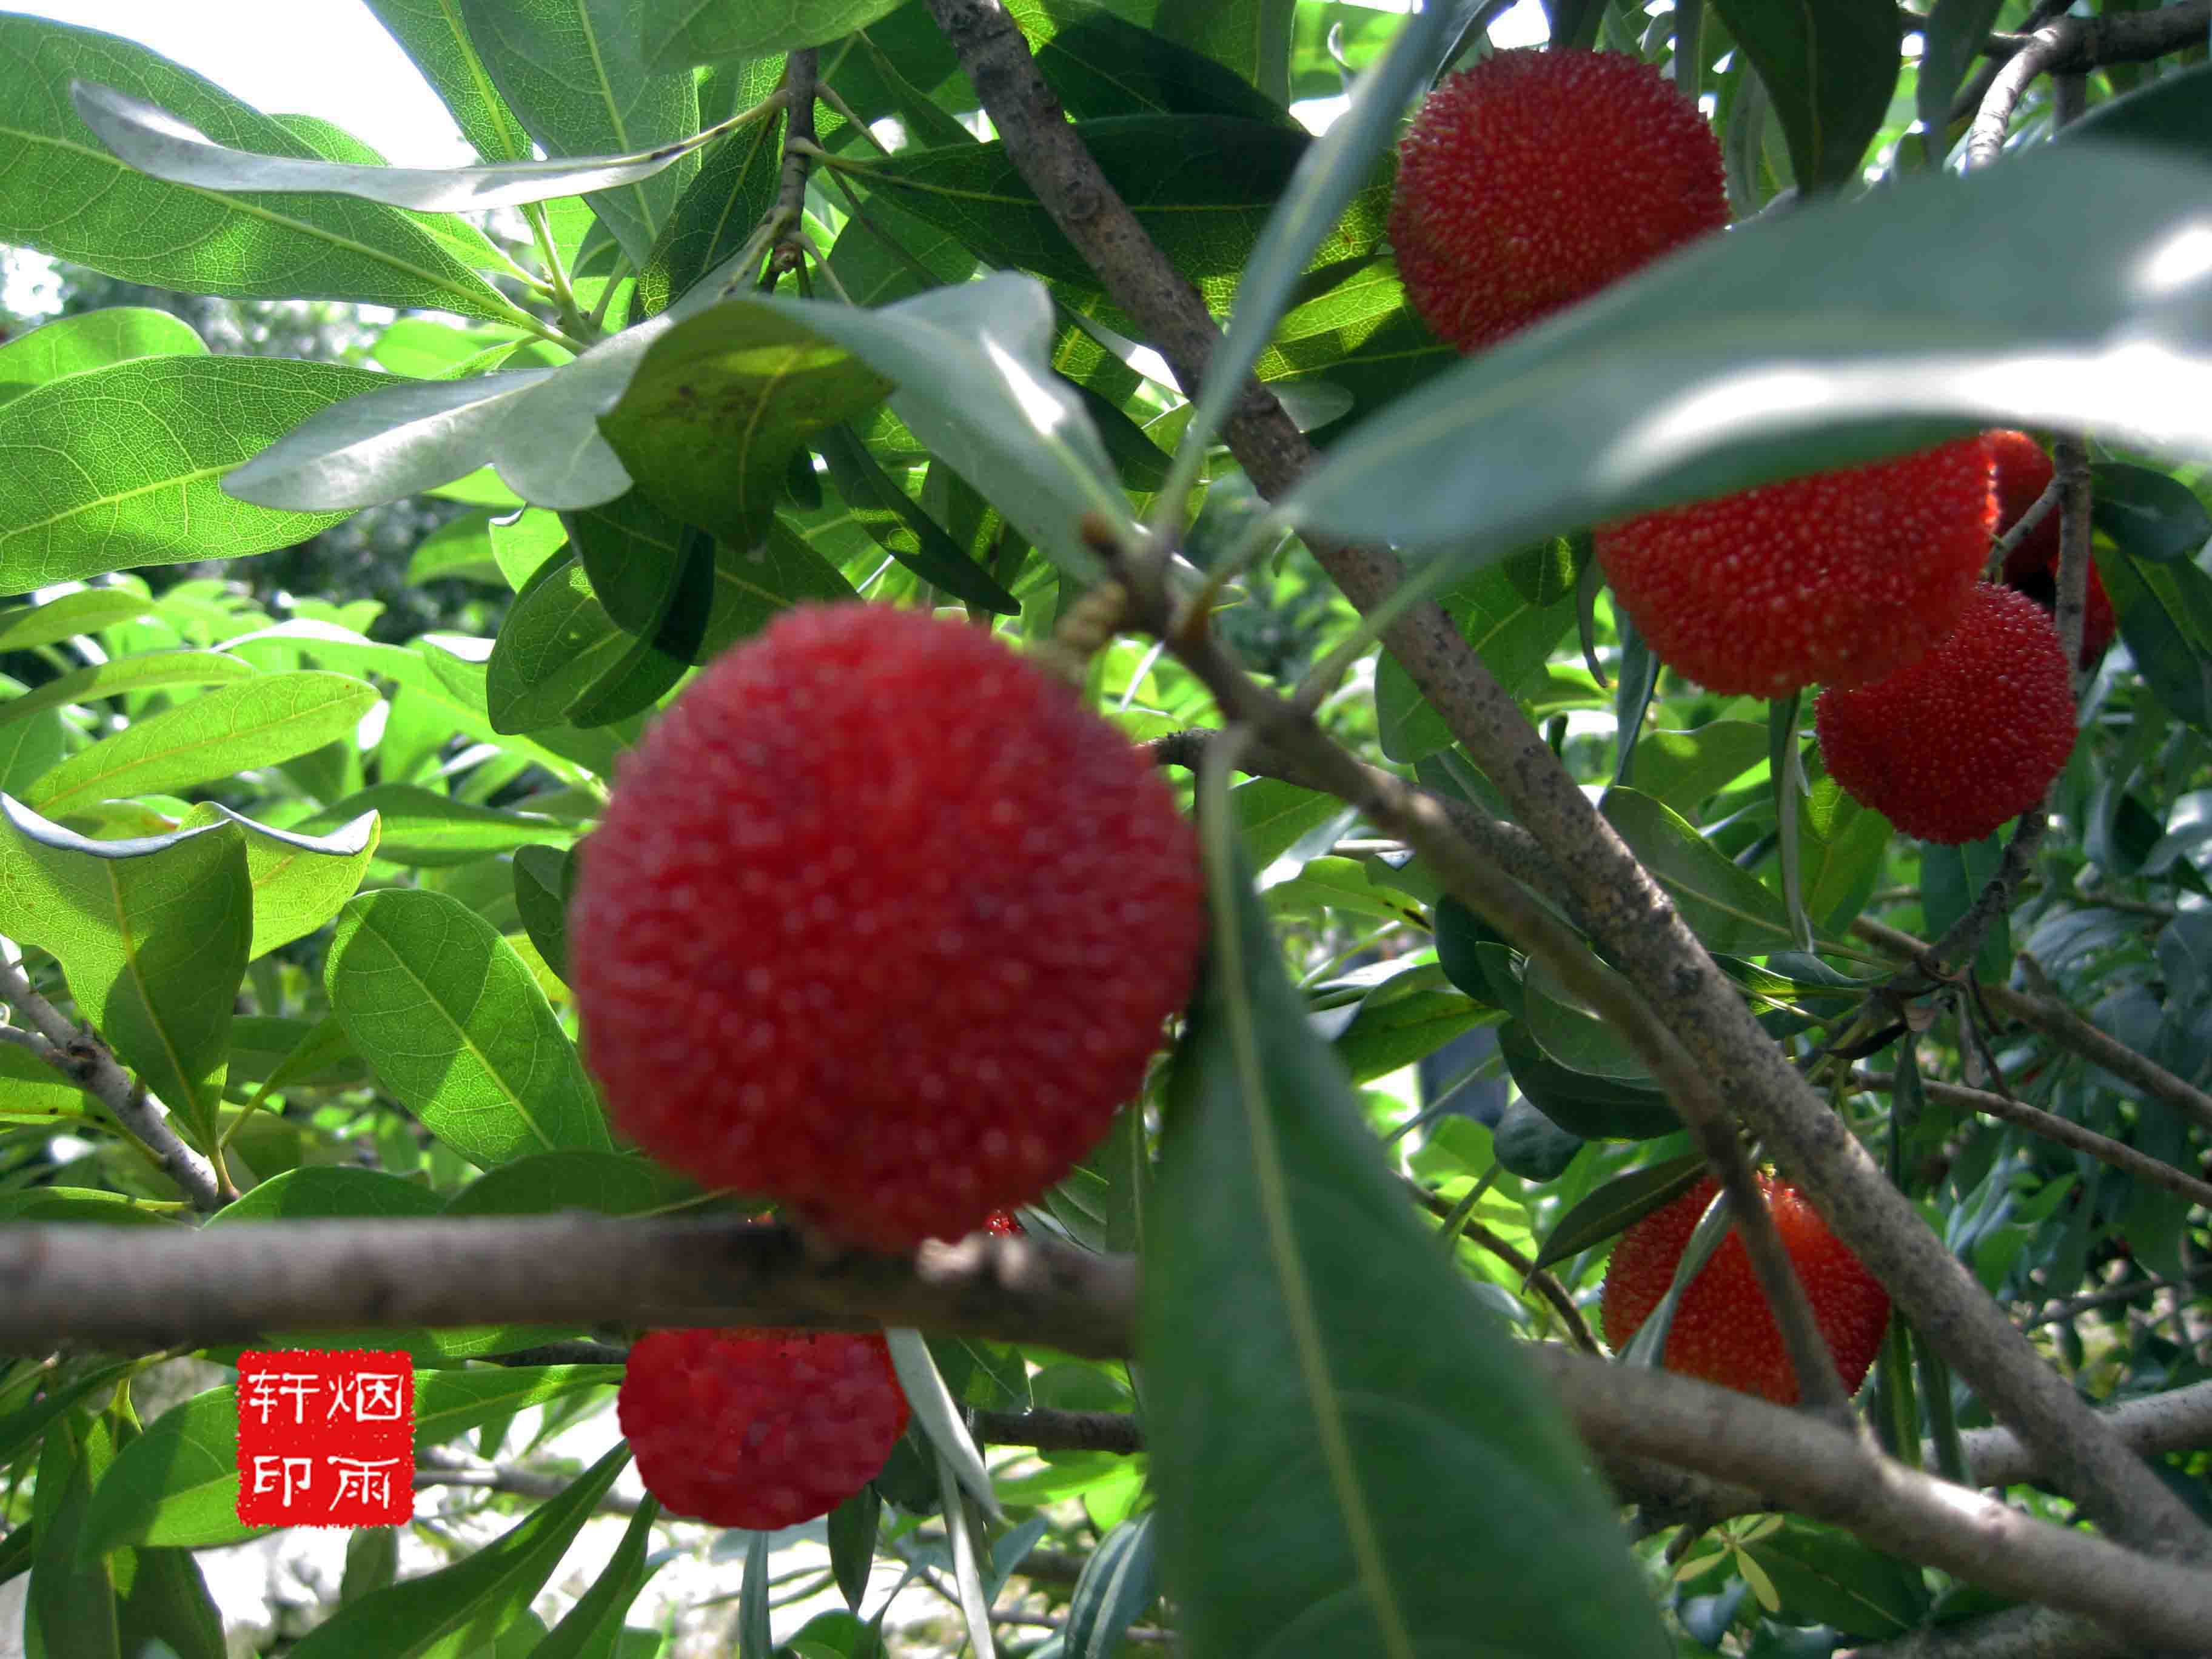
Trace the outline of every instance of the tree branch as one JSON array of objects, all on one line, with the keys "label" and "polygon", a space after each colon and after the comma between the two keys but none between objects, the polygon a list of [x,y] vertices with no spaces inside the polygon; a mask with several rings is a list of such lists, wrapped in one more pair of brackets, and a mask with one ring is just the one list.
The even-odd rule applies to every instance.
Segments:
[{"label": "tree branch", "polygon": [[[1559,1278],[1548,1270],[1537,1268],[1533,1259],[1470,1216],[1461,1221],[1463,1234],[1498,1259],[1541,1295],[1559,1315],[1573,1345],[1586,1354],[1601,1357],[1602,1352],[1582,1311]],[[1407,1177],[1405,1184],[1431,1212],[1449,1219],[1456,1207],[1437,1193]]]},{"label": "tree branch", "polygon": [[[2212,1186],[2121,1142],[2088,1130],[2063,1117],[2001,1095],[1928,1079],[1921,1085],[1926,1096],[2012,1122],[2211,1209]],[[1886,1091],[1896,1086],[1894,1073],[1853,1073],[1849,1079],[1854,1086]]]},{"label": "tree branch", "polygon": [[[1707,1086],[1760,1135],[1844,1240],[1996,1415],[2046,1449],[2063,1486],[2117,1536],[2212,1556],[2212,1540],[2185,1505],[2108,1436],[2070,1386],[2050,1370],[1797,1072],[1668,901],[1437,605],[1411,607],[1383,633],[1385,645],[1560,872],[1581,917],[1688,1054]],[[1187,394],[1196,392],[1218,335],[1201,301],[1130,215],[1066,121],[999,0],[927,0],[1018,168],[1048,214],[1162,354]],[[1255,384],[1243,390],[1223,436],[1261,495],[1279,498],[1310,465],[1313,452],[1273,397]],[[1309,541],[1316,560],[1357,609],[1369,613],[1398,587],[1402,568],[1389,552]]]},{"label": "tree branch", "polygon": [[275,1331],[428,1328],[480,1323],[690,1325],[895,1324],[1051,1346],[1088,1357],[1126,1355],[1136,1294],[1133,1263],[1036,1239],[978,1237],[923,1246],[913,1259],[811,1252],[790,1230],[739,1221],[621,1221],[573,1212],[546,1218],[399,1222],[283,1221],[204,1229],[117,1229],[65,1224],[0,1224],[0,1350],[30,1351],[64,1340],[112,1348],[154,1349],[252,1340]]},{"label": "tree branch", "polygon": [[983,1443],[1034,1447],[1040,1450],[1107,1452],[1130,1455],[1142,1449],[1143,1438],[1135,1416],[1120,1413],[1032,1409],[1024,1411],[979,1411],[973,1414],[972,1428],[976,1438]]},{"label": "tree branch", "polygon": [[24,1015],[39,1040],[26,1044],[64,1079],[107,1107],[119,1125],[142,1145],[158,1169],[177,1184],[197,1210],[212,1212],[238,1195],[210,1160],[185,1143],[170,1125],[168,1109],[120,1066],[106,1042],[80,1029],[33,988],[20,966],[0,957],[0,1000]]},{"label": "tree branch", "polygon": [[2130,1643],[2090,1620],[2037,1607],[2021,1607],[1958,1624],[1918,1632],[1889,1643],[1843,1651],[1837,1659],[2127,1659],[2139,1651]]}]

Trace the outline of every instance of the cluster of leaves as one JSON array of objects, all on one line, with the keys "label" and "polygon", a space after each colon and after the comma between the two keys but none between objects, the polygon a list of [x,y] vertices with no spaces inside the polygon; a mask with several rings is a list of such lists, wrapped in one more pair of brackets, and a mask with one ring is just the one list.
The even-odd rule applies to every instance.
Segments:
[{"label": "cluster of leaves", "polygon": [[[975,136],[974,94],[920,1],[372,0],[485,164],[462,173],[382,170],[365,145],[314,118],[262,114],[127,40],[0,15],[0,120],[24,159],[0,173],[0,235],[124,279],[241,299],[334,300],[404,312],[360,363],[216,353],[174,316],[131,306],[76,314],[0,347],[0,936],[118,1054],[243,1195],[202,1224],[587,1210],[614,1216],[718,1203],[614,1146],[570,1033],[563,900],[623,748],[697,665],[793,603],[851,597],[963,606],[1038,640],[1096,571],[1083,518],[1197,514],[1187,549],[1225,563],[1282,526],[1395,543],[1779,1037],[1809,1054],[1859,1030],[1881,964],[1849,930],[1868,907],[1939,930],[1994,866],[1995,844],[1945,853],[1843,798],[1804,744],[1802,709],[1706,696],[1667,676],[1596,591],[1583,528],[1625,513],[1888,452],[1974,421],[2096,422],[2115,447],[2101,457],[2098,553],[2128,650],[2098,680],[2037,890],[1984,958],[2009,974],[2011,939],[2097,1020],[2191,1079],[2212,1070],[2212,976],[2202,969],[2212,585],[2193,476],[2151,453],[2212,453],[2202,242],[2181,227],[2208,161],[2206,70],[2132,69],[2098,85],[2101,108],[2063,140],[2021,125],[2020,154],[1968,185],[1937,177],[1986,3],[1938,5],[1915,56],[1887,0],[1673,9],[1557,1],[1553,39],[1663,58],[1713,100],[1741,216],[1790,190],[1837,196],[1700,247],[1546,328],[1463,364],[1408,312],[1384,247],[1389,124],[1454,42],[1335,0],[1180,8],[1148,0],[1009,0],[1041,70],[1165,255],[1235,326],[1227,348],[1323,443],[1326,459],[1269,520],[1210,442],[1221,412],[1194,408],[1132,363],[1133,321],[1062,240],[1005,149]],[[1055,1539],[1091,1553],[1042,1653],[1108,1653],[1161,1592],[1193,1653],[1407,1651],[1480,1632],[1491,1646],[1560,1653],[1825,1650],[1993,1604],[1801,1518],[1758,1523],[1691,1554],[1663,1631],[1577,1449],[1495,1326],[1452,1311],[1470,1291],[1528,1336],[1557,1335],[1561,1318],[1500,1243],[1587,1302],[1607,1239],[1693,1162],[1638,1061],[1556,981],[1331,800],[1254,779],[1206,813],[1217,947],[1209,979],[1145,1115],[1133,1115],[1030,1221],[1148,1262],[1139,1380],[1121,1368],[990,1344],[932,1342],[947,1398],[979,1408],[1139,1409],[1158,1457],[1057,1452],[1000,1470],[986,1522],[946,1472],[969,1466],[950,1412],[902,1449],[870,1493],[831,1516],[825,1535],[854,1614],[826,1616],[787,1639],[809,1656],[873,1651],[858,1613],[872,1556],[955,1581],[979,1651],[994,1643],[983,1612],[1030,1550]],[[185,1659],[222,1650],[192,1552],[246,1536],[235,1512],[234,1403],[218,1387],[142,1425],[130,1402],[146,1361],[0,1370],[0,1577],[27,1572],[33,1651],[135,1654],[157,1638]],[[2118,1273],[2191,1274],[2204,1240],[2172,1195],[1900,1089],[1838,1091],[1855,1125],[2001,1297],[2038,1310]],[[622,1462],[618,1449],[488,1547],[415,1578],[365,1545],[345,1602],[305,1653],[650,1652],[623,1620],[658,1559],[651,1505],[574,1610],[549,1632],[527,1611]],[[495,635],[372,639],[367,616],[311,597],[277,612],[217,579],[153,588],[133,571],[265,553],[424,494],[465,503],[417,551],[410,574],[477,585],[503,617]],[[0,1220],[187,1225],[189,1206],[106,1110],[15,1044],[0,1044]],[[314,1337],[416,1355],[418,1443],[527,1458],[546,1433],[606,1405],[611,1367],[480,1364],[577,1331],[479,1327]],[[1351,638],[1355,620],[1302,552],[1250,565],[1222,619],[1257,661],[1287,678]],[[1503,803],[1395,664],[1328,707],[1332,728],[1449,797]],[[2204,1132],[2027,1039],[1996,1057],[2033,1099],[2154,1155],[2193,1167]],[[2054,1357],[2100,1395],[2177,1386],[2200,1376],[2185,1335],[2126,1317],[2062,1322]],[[1136,738],[1201,725],[1205,692],[1169,659],[1121,641],[1094,660],[1091,690]],[[1379,1085],[1478,1030],[1513,1085],[1502,1115]],[[1936,1365],[1884,1362],[1885,1423],[1917,1437],[1977,1420]],[[785,199],[787,53],[818,48],[820,154],[803,199]],[[1899,1075],[1965,1066],[1988,1033],[1919,1012]],[[744,1545],[741,1650],[769,1652],[766,1540]],[[1288,113],[1376,66],[1352,112],[1318,143]],[[457,210],[520,203],[532,246],[510,252]],[[787,287],[757,286],[778,247],[804,246]],[[1446,1249],[1415,1218],[1413,1187],[1447,1218]]]}]

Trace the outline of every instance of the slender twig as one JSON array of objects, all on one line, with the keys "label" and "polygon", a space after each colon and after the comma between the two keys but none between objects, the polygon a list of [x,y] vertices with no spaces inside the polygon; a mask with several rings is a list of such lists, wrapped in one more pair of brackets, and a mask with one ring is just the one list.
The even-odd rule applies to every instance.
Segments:
[{"label": "slender twig", "polygon": [[1997,70],[1982,99],[1969,131],[1966,150],[1966,167],[1971,169],[1984,167],[2000,159],[2011,119],[2029,84],[2059,62],[2065,52],[2065,32],[2063,24],[2052,23],[2029,34]]},{"label": "slender twig", "polygon": [[2011,554],[2020,547],[2059,506],[2063,491],[2060,482],[2056,476],[2014,523],[1994,543],[1984,565],[1984,580],[2002,581],[2004,567]]},{"label": "slender twig", "polygon": [[[1539,1269],[1532,1258],[1498,1234],[1469,1217],[1462,1220],[1462,1230],[1467,1237],[1501,1261],[1528,1285],[1536,1290],[1559,1316],[1573,1344],[1585,1353],[1599,1357],[1603,1353],[1582,1311],[1563,1284],[1547,1269]],[[1409,1178],[1405,1184],[1428,1209],[1440,1216],[1449,1216],[1455,1207],[1440,1194]]]},{"label": "slender twig", "polygon": [[[1438,605],[1407,606],[1382,633],[1386,647],[1559,871],[1580,917],[1648,1005],[1645,1016],[1680,1041],[1707,1087],[1760,1135],[1839,1235],[1996,1414],[2045,1449],[2067,1491],[2116,1536],[2211,1555],[2212,1538],[2183,1503],[2108,1435],[2069,1383],[2049,1368],[1802,1077],[1676,910]],[[996,0],[927,0],[1012,160],[1041,204],[1164,358],[1187,395],[1196,392],[1219,335],[1203,303],[1112,191],[1036,67],[1025,41]],[[1243,388],[1222,435],[1257,491],[1278,500],[1311,465],[1314,452],[1274,398],[1255,383]],[[1363,615],[1390,602],[1404,573],[1394,554],[1309,537],[1309,547],[1331,579]]]},{"label": "slender twig", "polygon": [[0,999],[23,1016],[40,1041],[28,1045],[62,1077],[105,1105],[122,1127],[143,1146],[158,1169],[176,1183],[196,1209],[212,1212],[238,1195],[210,1160],[185,1143],[170,1124],[168,1109],[123,1068],[104,1040],[76,1026],[32,986],[21,967],[0,959]]},{"label": "slender twig", "polygon": [[[1921,1085],[1929,1097],[2002,1119],[2129,1173],[2147,1182],[2202,1205],[2212,1206],[2212,1185],[2111,1138],[2100,1135],[2057,1115],[1996,1093],[1928,1079]],[[1856,1087],[1883,1091],[1893,1090],[1897,1080],[1893,1073],[1856,1073],[1849,1079]]]},{"label": "slender twig", "polygon": [[1130,1455],[1142,1449],[1143,1439],[1136,1418],[1126,1413],[1035,1409],[1020,1411],[978,1411],[973,1414],[972,1431],[983,1443],[1033,1447],[1042,1451],[1098,1451]]},{"label": "slender twig", "polygon": [[[2084,1313],[2131,1301],[2137,1297],[2168,1290],[2192,1291],[2204,1284],[2207,1273],[2201,1272],[2184,1279],[2146,1278],[2129,1279],[2098,1291],[2057,1302],[2021,1322],[2021,1329],[2028,1332],[2052,1323],[2069,1323]],[[2150,1396],[2156,1401],[2172,1398],[2171,1394]]]}]

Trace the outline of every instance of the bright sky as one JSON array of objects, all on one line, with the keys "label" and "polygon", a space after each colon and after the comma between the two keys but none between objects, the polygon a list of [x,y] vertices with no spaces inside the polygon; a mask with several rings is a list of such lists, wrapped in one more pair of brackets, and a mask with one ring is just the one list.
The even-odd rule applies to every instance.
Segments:
[{"label": "bright sky", "polygon": [[438,100],[362,0],[9,0],[6,9],[127,37],[205,76],[266,113],[308,113],[335,122],[399,165],[446,166],[469,160],[471,153]]}]

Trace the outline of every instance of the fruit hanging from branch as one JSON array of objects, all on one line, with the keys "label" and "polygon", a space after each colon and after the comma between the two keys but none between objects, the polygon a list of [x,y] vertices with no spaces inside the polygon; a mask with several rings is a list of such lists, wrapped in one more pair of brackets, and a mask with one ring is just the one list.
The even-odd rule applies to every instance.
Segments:
[{"label": "fruit hanging from branch", "polygon": [[[2008,429],[1989,433],[1996,468],[1996,483],[2000,506],[1997,535],[2007,534],[2039,498],[2056,476],[2051,456],[2028,433]],[[2062,514],[2055,507],[2045,514],[2025,538],[2007,555],[2002,571],[2005,585],[2027,595],[2048,611],[2054,608],[2060,550]],[[2116,614],[2094,562],[2087,574],[2086,602],[2079,664],[2086,671],[2100,659],[2117,631]]]},{"label": "fruit hanging from branch", "polygon": [[878,604],[800,606],[708,667],[624,758],[602,826],[586,845],[571,924],[573,977],[586,1056],[622,1132],[700,1182],[771,1196],[838,1238],[890,1251],[978,1231],[993,1212],[1033,1201],[1080,1160],[1140,1085],[1167,1019],[1188,997],[1206,924],[1195,838],[1154,767],[1073,690],[983,631]]}]

